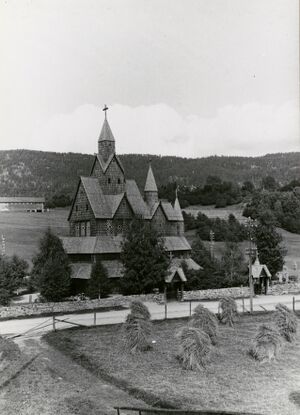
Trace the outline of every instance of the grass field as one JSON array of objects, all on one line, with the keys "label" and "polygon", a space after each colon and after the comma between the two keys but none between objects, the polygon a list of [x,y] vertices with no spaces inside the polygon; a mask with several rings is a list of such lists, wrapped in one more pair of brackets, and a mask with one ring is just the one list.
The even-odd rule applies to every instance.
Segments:
[{"label": "grass field", "polygon": [[48,212],[40,213],[14,212],[0,212],[0,235],[4,235],[5,239],[5,250],[7,255],[11,255],[16,254],[25,259],[31,264],[32,257],[37,250],[39,240],[47,228],[49,227],[56,233],[61,236],[68,235],[68,226],[67,217],[69,209],[54,209]]},{"label": "grass field", "polygon": [[[49,212],[41,213],[13,212],[0,212],[0,235],[5,235],[5,246],[7,255],[11,255],[16,254],[27,260],[31,264],[32,257],[37,250],[39,241],[45,230],[49,227],[56,233],[61,236],[68,235],[69,230],[67,219],[69,208],[63,209],[54,209]],[[283,237],[283,242],[288,251],[286,258],[286,264],[291,270],[296,262],[300,270],[300,235],[292,233],[279,229]],[[203,207],[203,209],[207,208],[211,215],[223,215],[236,212],[241,211],[241,205],[234,205],[225,209],[213,209],[210,207]],[[224,249],[224,242],[216,242],[214,247],[216,257],[220,258]],[[195,231],[188,231],[186,234],[187,238],[191,244],[195,238]],[[244,252],[248,242],[243,242],[240,246]]]},{"label": "grass field", "polygon": [[49,342],[71,356],[78,362],[99,376],[127,389],[136,396],[142,397],[150,404],[171,406],[180,408],[197,409],[207,408],[211,409],[254,412],[262,414],[283,415],[295,415],[300,413],[300,334],[295,344],[286,344],[281,356],[276,362],[260,364],[253,360],[247,353],[251,339],[253,338],[259,325],[272,320],[272,314],[251,316],[243,316],[234,328],[220,327],[219,343],[213,349],[211,360],[206,369],[199,371],[190,371],[182,369],[176,357],[178,342],[174,335],[180,327],[187,324],[187,320],[171,320],[154,323],[153,337],[156,341],[154,350],[134,356],[124,352],[120,333],[120,326],[104,326],[90,329],[68,330],[48,334],[46,338]]},{"label": "grass field", "polygon": [[229,215],[232,214],[236,217],[236,219],[243,223],[246,221],[246,218],[242,216],[242,213],[244,208],[244,204],[237,204],[229,206],[225,208],[215,208],[214,205],[206,205],[208,206],[196,205],[190,206],[184,209],[185,212],[191,214],[196,217],[198,214],[200,212],[204,214],[208,217],[210,218],[214,218],[218,217],[222,219],[226,219],[227,220]]}]

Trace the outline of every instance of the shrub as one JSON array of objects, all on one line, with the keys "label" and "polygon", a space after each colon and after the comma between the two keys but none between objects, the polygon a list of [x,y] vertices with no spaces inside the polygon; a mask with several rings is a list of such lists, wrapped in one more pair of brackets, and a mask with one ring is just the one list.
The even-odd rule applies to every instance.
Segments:
[{"label": "shrub", "polygon": [[268,325],[260,325],[258,333],[254,339],[250,348],[249,353],[253,358],[261,362],[269,361],[276,358],[280,352],[282,345],[282,340],[279,332],[274,328]]},{"label": "shrub", "polygon": [[202,329],[209,337],[213,345],[217,344],[218,328],[218,322],[216,317],[211,311],[199,304],[194,310],[191,320],[191,325],[194,327]]},{"label": "shrub", "polygon": [[275,322],[281,336],[287,340],[287,341],[292,342],[295,338],[297,330],[297,318],[295,314],[287,307],[284,305],[280,303],[276,305]]},{"label": "shrub", "polygon": [[180,341],[179,354],[178,352],[177,358],[181,361],[183,368],[190,370],[194,370],[203,368],[208,361],[211,348],[211,342],[209,336],[202,330],[198,328],[190,327],[184,327],[177,335]]},{"label": "shrub", "polygon": [[131,302],[130,308],[131,312],[128,315],[124,324],[122,332],[123,334],[125,349],[133,353],[146,351],[151,349],[150,337],[152,330],[152,324],[150,320],[150,313],[147,307],[141,302],[136,300]]},{"label": "shrub", "polygon": [[150,320],[151,316],[149,311],[147,307],[140,301],[136,300],[133,300],[130,305],[131,314],[135,315],[136,316],[140,316],[146,320]]},{"label": "shrub", "polygon": [[237,305],[234,299],[230,297],[224,297],[220,300],[219,305],[219,311],[218,315],[221,322],[225,324],[229,324],[232,328],[234,323],[235,319],[235,318],[238,314]]}]

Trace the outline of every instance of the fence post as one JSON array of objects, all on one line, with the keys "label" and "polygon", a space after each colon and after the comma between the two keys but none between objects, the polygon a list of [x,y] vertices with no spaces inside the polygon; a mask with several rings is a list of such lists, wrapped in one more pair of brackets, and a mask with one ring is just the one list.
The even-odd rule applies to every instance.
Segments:
[{"label": "fence post", "polygon": [[192,312],[191,299],[189,302],[189,315],[191,318]]},{"label": "fence post", "polygon": [[53,331],[56,331],[55,319],[55,315],[53,313],[52,319],[53,317]]},{"label": "fence post", "polygon": [[293,297],[293,311],[295,312],[296,307],[295,306],[295,297]]},{"label": "fence post", "polygon": [[94,310],[94,327],[96,324],[96,310]]},{"label": "fence post", "polygon": [[165,284],[164,291],[164,298],[165,314],[165,319],[167,319],[167,288]]},{"label": "fence post", "polygon": [[243,313],[245,313],[245,304],[244,297],[242,297],[242,305]]}]

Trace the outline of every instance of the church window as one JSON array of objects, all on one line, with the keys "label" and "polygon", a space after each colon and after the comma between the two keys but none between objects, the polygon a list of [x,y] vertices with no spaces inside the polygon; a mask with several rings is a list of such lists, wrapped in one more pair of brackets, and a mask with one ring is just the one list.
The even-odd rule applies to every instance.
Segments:
[{"label": "church window", "polygon": [[81,224],[77,223],[75,225],[75,236],[80,236],[80,225]]},{"label": "church window", "polygon": [[117,234],[121,234],[123,230],[123,227],[121,223],[118,223],[117,228]]},{"label": "church window", "polygon": [[86,229],[85,222],[81,222],[80,232],[80,236],[86,236]]},{"label": "church window", "polygon": [[108,178],[107,181],[109,185],[111,182],[111,178]]},{"label": "church window", "polygon": [[106,234],[112,236],[114,232],[113,224],[111,220],[107,220],[106,223]]},{"label": "church window", "polygon": [[86,236],[91,236],[90,222],[88,222],[90,221],[86,222]]},{"label": "church window", "polygon": [[86,204],[86,211],[88,211],[88,204]]},{"label": "church window", "polygon": [[122,183],[121,182],[121,179],[119,177],[118,179],[118,184]]}]

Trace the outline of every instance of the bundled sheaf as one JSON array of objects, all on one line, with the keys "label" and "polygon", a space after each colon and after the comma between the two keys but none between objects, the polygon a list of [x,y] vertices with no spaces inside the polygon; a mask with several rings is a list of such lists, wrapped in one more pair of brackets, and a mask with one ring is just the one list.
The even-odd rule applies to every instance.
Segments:
[{"label": "bundled sheaf", "polygon": [[275,322],[281,336],[286,340],[290,342],[294,341],[297,331],[297,317],[294,312],[292,312],[289,308],[284,305],[280,303],[276,305],[275,320]]},{"label": "bundled sheaf", "polygon": [[211,311],[199,304],[194,310],[193,314],[190,321],[190,326],[201,329],[208,335],[213,345],[217,344],[218,330],[218,321],[215,315]]},{"label": "bundled sheaf", "polygon": [[125,349],[133,353],[146,351],[151,349],[151,343],[150,338],[152,331],[152,324],[150,320],[150,315],[149,311],[145,305],[141,302],[137,301],[132,301],[130,308],[131,312],[128,315],[124,324],[122,332],[124,341]]},{"label": "bundled sheaf", "polygon": [[151,316],[151,315],[148,309],[142,302],[137,300],[133,300],[130,305],[130,310],[132,315],[139,316],[139,315],[142,317],[146,320],[150,320]]},{"label": "bundled sheaf", "polygon": [[209,355],[211,350],[211,342],[209,336],[202,330],[198,328],[190,327],[185,327],[176,334],[180,342],[179,351],[177,357],[182,363],[183,368],[190,370],[194,370],[204,368],[206,363],[209,359]]},{"label": "bundled sheaf", "polygon": [[233,327],[235,320],[238,315],[237,305],[235,301],[232,297],[222,297],[219,303],[219,311],[218,315],[219,319],[222,323],[227,324]]},{"label": "bundled sheaf", "polygon": [[261,362],[270,361],[273,359],[277,358],[282,348],[282,339],[277,329],[269,325],[261,325],[256,336],[252,342],[252,344],[250,348],[249,353],[253,358]]}]

